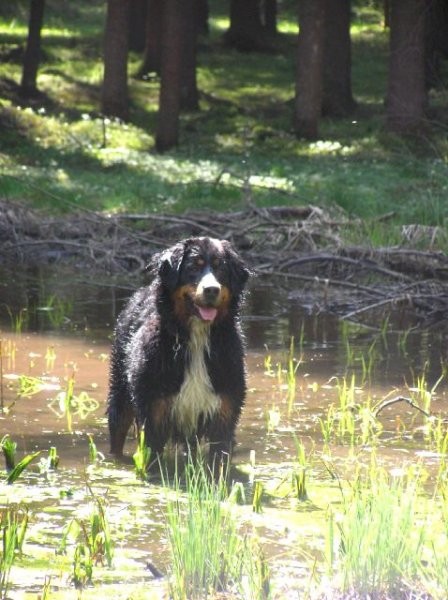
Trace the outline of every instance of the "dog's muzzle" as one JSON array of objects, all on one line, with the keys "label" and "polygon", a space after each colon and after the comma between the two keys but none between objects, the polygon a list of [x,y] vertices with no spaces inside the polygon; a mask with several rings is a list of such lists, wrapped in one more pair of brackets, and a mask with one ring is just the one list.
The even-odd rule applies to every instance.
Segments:
[{"label": "dog's muzzle", "polygon": [[195,304],[201,319],[205,321],[213,321],[217,314],[217,306],[219,299],[221,290],[221,286],[220,284],[212,272],[207,272],[200,281],[197,287]]}]

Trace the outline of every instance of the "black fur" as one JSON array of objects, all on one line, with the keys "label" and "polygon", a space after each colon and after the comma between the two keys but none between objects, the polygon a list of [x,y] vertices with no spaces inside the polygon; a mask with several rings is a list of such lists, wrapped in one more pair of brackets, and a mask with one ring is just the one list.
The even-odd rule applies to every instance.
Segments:
[{"label": "black fur", "polygon": [[[228,242],[209,238],[189,238],[156,255],[150,264],[154,278],[149,286],[139,289],[131,298],[118,318],[111,358],[108,412],[111,452],[118,456],[122,455],[126,435],[134,419],[139,429],[144,428],[146,444],[156,453],[161,453],[169,440],[192,443],[203,438],[210,442],[210,456],[212,460],[230,454],[234,443],[234,433],[245,398],[246,386],[244,348],[239,319],[240,306],[249,271]],[[203,351],[206,370],[216,404],[211,414],[201,412],[194,421],[194,427],[184,425],[183,419],[174,417],[173,406],[178,398],[188,371],[194,362],[189,346],[194,326],[200,333],[200,338],[207,335],[208,345]],[[191,378],[198,375],[192,371]]]}]

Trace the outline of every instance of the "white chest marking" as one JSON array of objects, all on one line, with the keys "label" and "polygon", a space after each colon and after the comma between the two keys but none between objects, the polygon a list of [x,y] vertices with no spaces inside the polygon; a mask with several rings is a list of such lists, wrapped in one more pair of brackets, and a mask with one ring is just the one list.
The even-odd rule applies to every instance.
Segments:
[{"label": "white chest marking", "polygon": [[179,393],[175,399],[172,408],[172,415],[180,431],[188,437],[193,434],[197,427],[199,417],[202,413],[205,418],[210,417],[218,411],[221,403],[220,398],[214,393],[205,362],[205,352],[209,353],[209,325],[193,317],[191,327],[190,338],[188,347],[189,363],[185,374],[185,378]]}]

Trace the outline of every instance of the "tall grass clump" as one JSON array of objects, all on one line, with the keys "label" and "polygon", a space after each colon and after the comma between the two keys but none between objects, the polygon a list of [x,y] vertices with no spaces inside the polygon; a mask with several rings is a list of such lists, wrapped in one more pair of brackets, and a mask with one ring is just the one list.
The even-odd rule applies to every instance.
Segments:
[{"label": "tall grass clump", "polygon": [[10,572],[17,555],[21,553],[28,525],[28,512],[18,507],[7,506],[0,510],[0,533],[1,537],[0,556],[0,598],[6,598],[10,580]]},{"label": "tall grass clump", "polygon": [[358,478],[351,491],[343,500],[341,517],[332,514],[328,522],[327,542],[328,558],[332,574],[338,573],[335,584],[345,593],[353,593],[368,597],[379,596],[391,597],[417,580],[422,557],[425,528],[424,524],[418,522],[417,508],[421,478],[420,473],[416,469],[411,469],[394,476],[372,463],[366,482]]},{"label": "tall grass clump", "polygon": [[440,513],[435,516],[442,518],[438,519],[439,528],[437,537],[431,542],[430,547],[429,560],[423,565],[421,565],[420,573],[423,590],[434,600],[445,600],[448,596],[448,495],[447,497],[448,487],[445,477],[441,491],[440,506]]},{"label": "tall grass clump", "polygon": [[256,552],[239,533],[237,523],[229,504],[225,504],[227,493],[227,486],[222,478],[218,483],[211,479],[207,469],[200,463],[196,464],[190,459],[186,465],[183,483],[176,470],[172,488],[169,493],[166,511],[166,530],[171,558],[170,597],[176,600],[196,600],[208,598],[219,592],[223,593],[231,591],[237,598],[254,599],[269,598],[269,584],[267,568],[260,553]]}]

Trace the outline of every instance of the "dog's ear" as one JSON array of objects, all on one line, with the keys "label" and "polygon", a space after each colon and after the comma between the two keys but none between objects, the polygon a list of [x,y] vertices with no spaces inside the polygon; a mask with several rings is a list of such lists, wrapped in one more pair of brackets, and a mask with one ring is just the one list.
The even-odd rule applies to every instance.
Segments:
[{"label": "dog's ear", "polygon": [[181,242],[168,249],[154,255],[148,267],[153,276],[159,276],[164,286],[173,291],[178,283],[179,275],[185,252],[185,244]]},{"label": "dog's ear", "polygon": [[233,295],[237,296],[241,294],[246,284],[249,277],[252,273],[228,241],[224,241],[223,245],[225,253],[225,257],[228,267],[230,288]]}]

